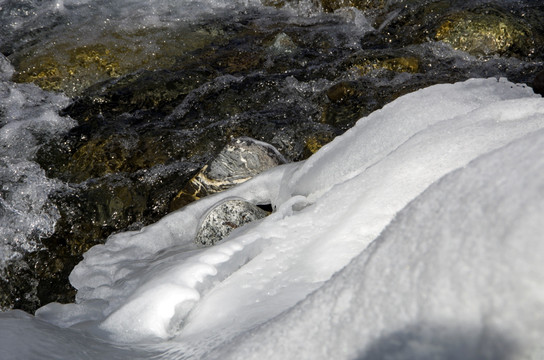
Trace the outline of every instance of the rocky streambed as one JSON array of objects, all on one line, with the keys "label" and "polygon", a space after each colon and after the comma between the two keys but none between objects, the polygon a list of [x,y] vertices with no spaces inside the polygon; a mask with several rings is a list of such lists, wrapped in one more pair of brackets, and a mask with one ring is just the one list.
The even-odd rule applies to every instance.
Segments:
[{"label": "rocky streambed", "polygon": [[[368,114],[403,94],[437,83],[450,83],[474,77],[502,77],[530,85],[544,63],[544,6],[537,1],[410,1],[351,0],[235,2],[228,5],[212,2],[106,2],[96,1],[6,1],[0,4],[1,99],[0,108],[0,161],[2,260],[0,270],[0,307],[32,310],[51,301],[73,302],[75,292],[68,282],[68,274],[92,245],[103,243],[112,232],[136,230],[215,190],[202,189],[202,179],[212,179],[215,185],[228,182],[229,169],[210,174],[210,168],[230,163],[222,150],[247,137],[272,145],[278,163],[303,160]],[[256,156],[262,149],[248,147],[243,151]],[[220,241],[203,237],[202,245]],[[249,173],[234,180],[241,181],[257,173]],[[212,178],[218,174],[228,179]]]}]

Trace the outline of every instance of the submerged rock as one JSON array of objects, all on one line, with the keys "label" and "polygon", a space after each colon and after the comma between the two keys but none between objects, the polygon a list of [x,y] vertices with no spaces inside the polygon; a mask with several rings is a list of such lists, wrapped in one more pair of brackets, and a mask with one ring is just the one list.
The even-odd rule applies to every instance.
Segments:
[{"label": "submerged rock", "polygon": [[436,31],[435,39],[441,41],[451,44],[454,48],[460,50],[476,55],[509,55],[528,56],[532,54],[534,50],[534,38],[530,27],[525,24],[511,15],[494,9],[487,9],[476,11],[463,11],[447,17],[440,25]]},{"label": "submerged rock", "polygon": [[207,195],[219,192],[244,182],[264,171],[287,162],[277,149],[271,145],[248,137],[241,137],[233,140],[209,163],[202,168],[187,184],[178,194],[171,203],[171,210],[177,209],[191,202]]},{"label": "submerged rock", "polygon": [[283,54],[281,53],[288,54],[292,53],[297,50],[297,45],[293,41],[288,35],[282,32],[275,36],[273,44],[269,48],[272,53],[279,54]]},{"label": "submerged rock", "polygon": [[198,232],[195,238],[195,242],[200,245],[209,246],[213,245],[224,238],[235,229],[256,220],[266,217],[268,213],[255,205],[243,200],[236,199],[234,200],[227,200],[218,204],[207,213],[202,221]]},{"label": "submerged rock", "polygon": [[420,63],[419,59],[414,56],[408,56],[406,57],[396,57],[381,59],[374,59],[370,58],[362,61],[353,65],[353,69],[362,75],[366,75],[372,71],[382,69],[402,73],[402,72],[415,73],[419,72]]},{"label": "submerged rock", "polygon": [[366,10],[371,9],[382,8],[388,3],[384,0],[321,0],[320,2],[322,7],[324,11],[328,12],[332,12],[341,8],[350,7],[354,7],[360,10]]},{"label": "submerged rock", "polygon": [[189,29],[182,27],[177,29],[167,28],[160,28],[131,31],[123,31],[119,29],[107,29],[96,39],[87,40],[89,35],[80,33],[86,30],[74,29],[64,36],[62,40],[55,39],[44,46],[43,42],[38,46],[31,46],[11,57],[16,69],[14,80],[18,82],[32,82],[47,90],[61,91],[70,96],[80,95],[87,87],[102,81],[114,78],[140,70],[152,70],[176,67],[177,60],[189,51],[197,49],[211,42],[219,36],[220,32],[208,31],[204,28]]},{"label": "submerged rock", "polygon": [[333,140],[335,136],[329,132],[323,132],[321,133],[317,133],[307,138],[305,144],[305,157],[309,157],[318,151],[322,147]]}]

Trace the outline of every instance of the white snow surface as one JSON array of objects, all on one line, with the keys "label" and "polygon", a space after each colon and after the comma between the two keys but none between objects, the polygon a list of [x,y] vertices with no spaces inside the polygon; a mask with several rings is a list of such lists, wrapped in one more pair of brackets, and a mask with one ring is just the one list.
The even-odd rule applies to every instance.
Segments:
[{"label": "white snow surface", "polygon": [[[139,231],[111,235],[106,244],[93,247],[69,277],[78,292],[76,304],[50,304],[38,310],[35,317],[16,311],[0,313],[0,359],[27,359],[38,353],[44,358],[65,359],[125,358],[290,359],[543,359],[544,313],[543,215],[544,204],[544,99],[527,87],[499,79],[473,79],[462,83],[437,85],[404,96],[359,121],[356,126],[320,150],[307,161],[275,168],[231,190],[198,201]],[[276,210],[269,217],[235,230],[216,246],[201,249],[192,243],[203,215],[215,204],[227,198],[241,198],[257,204],[272,203]]]}]

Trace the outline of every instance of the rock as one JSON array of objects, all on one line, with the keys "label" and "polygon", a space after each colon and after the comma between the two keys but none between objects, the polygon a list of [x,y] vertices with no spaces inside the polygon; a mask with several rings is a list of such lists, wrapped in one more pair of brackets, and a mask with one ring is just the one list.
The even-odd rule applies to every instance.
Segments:
[{"label": "rock", "polygon": [[382,59],[366,59],[359,63],[354,64],[352,68],[354,70],[361,75],[365,75],[369,73],[374,70],[383,69],[396,72],[418,73],[420,66],[420,62],[418,58],[414,56],[409,56],[405,57],[397,57]]},{"label": "rock", "polygon": [[234,200],[227,200],[218,204],[209,211],[205,216],[201,224],[198,232],[195,238],[195,242],[200,245],[210,246],[215,244],[224,238],[235,229],[256,220],[266,217],[268,213],[260,208],[246,201],[236,199]]},{"label": "rock", "polygon": [[84,27],[67,33],[62,40],[57,39],[51,42],[46,39],[38,44],[26,47],[11,58],[16,70],[14,82],[33,82],[47,90],[61,91],[70,96],[80,95],[86,88],[99,82],[114,78],[140,70],[170,69],[176,67],[176,63],[184,53],[200,48],[224,33],[203,28],[197,28],[191,31],[182,26],[180,28],[164,29],[144,29],[132,31],[124,31],[117,29],[110,29],[104,32],[103,36],[95,40],[80,40],[89,38],[88,34],[89,30]]},{"label": "rock", "polygon": [[330,87],[327,91],[326,94],[328,98],[331,102],[340,102],[344,101],[348,98],[353,96],[358,92],[354,85],[346,81],[342,81]]},{"label": "rock", "polygon": [[534,49],[533,35],[530,27],[508,14],[498,10],[492,9],[487,9],[478,11],[462,11],[446,17],[436,30],[435,39],[441,41],[451,44],[456,49],[461,50],[474,55],[512,55],[529,56]]},{"label": "rock", "polygon": [[309,157],[318,151],[322,147],[334,139],[334,134],[329,132],[325,132],[321,133],[317,133],[307,138],[305,144],[304,152],[305,157]]},{"label": "rock", "polygon": [[274,38],[274,42],[269,48],[272,53],[279,54],[289,54],[297,50],[297,46],[291,38],[286,33],[281,32]]},{"label": "rock", "polygon": [[180,192],[172,202],[171,206],[171,210],[175,210],[187,204],[204,196],[222,191],[248,180],[258,174],[271,168],[287,162],[283,156],[271,145],[248,137],[242,137],[233,140],[209,163],[202,168],[200,172],[195,175]]},{"label": "rock", "polygon": [[533,91],[537,94],[544,96],[544,71],[540,71],[536,76],[533,82],[532,88],[533,86]]},{"label": "rock", "polygon": [[360,10],[366,10],[370,9],[381,8],[385,6],[387,2],[384,0],[321,0],[321,5],[324,11],[328,12],[332,12],[338,9],[348,7],[354,7]]}]

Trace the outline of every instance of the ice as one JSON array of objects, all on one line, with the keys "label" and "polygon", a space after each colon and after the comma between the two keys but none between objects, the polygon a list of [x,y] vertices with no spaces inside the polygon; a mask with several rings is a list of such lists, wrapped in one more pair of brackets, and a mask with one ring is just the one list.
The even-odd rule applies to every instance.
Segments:
[{"label": "ice", "polygon": [[[78,291],[76,304],[50,304],[38,310],[35,317],[17,321],[12,311],[0,315],[0,348],[32,347],[4,334],[20,327],[30,328],[33,338],[44,341],[49,331],[72,340],[54,353],[53,358],[69,359],[71,349],[90,347],[89,354],[123,358],[285,358],[350,359],[354,358],[433,359],[541,359],[544,318],[539,315],[544,299],[540,237],[543,200],[544,100],[525,86],[494,78],[433,86],[402,97],[365,118],[306,161],[277,167],[225,192],[202,199],[137,232],[113,234],[105,244],[91,248],[69,278]],[[212,248],[199,248],[193,241],[202,217],[214,205],[229,198],[241,198],[256,204],[272,204],[276,210],[266,218],[237,229]],[[95,342],[103,344],[103,351],[93,347]],[[87,346],[81,337],[94,339]]]}]

